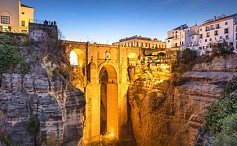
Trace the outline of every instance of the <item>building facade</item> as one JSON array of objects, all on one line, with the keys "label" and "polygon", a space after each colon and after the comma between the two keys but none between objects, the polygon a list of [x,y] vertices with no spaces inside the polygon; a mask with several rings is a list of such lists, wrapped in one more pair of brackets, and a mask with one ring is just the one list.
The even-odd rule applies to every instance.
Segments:
[{"label": "building facade", "polygon": [[132,36],[134,37],[124,38],[126,39],[122,39],[118,42],[112,44],[115,45],[119,45],[123,47],[135,47],[148,48],[155,49],[162,48],[166,48],[166,43],[159,40],[157,38],[153,39],[145,37],[139,36]]},{"label": "building facade", "polygon": [[226,16],[224,15],[217,17],[216,16],[212,19],[210,19],[204,22],[199,28],[199,34],[200,38],[199,41],[199,45],[200,53],[203,54],[207,51],[209,51],[212,49],[211,46],[212,43],[224,42],[228,43],[229,46],[233,46],[235,50],[233,51],[236,51],[236,32],[235,28],[237,21],[237,14],[233,14],[235,15]]},{"label": "building facade", "polygon": [[166,44],[167,48],[171,49],[171,48],[179,50],[184,50],[186,48],[197,49],[199,36],[198,31],[198,27],[197,25],[190,27],[189,27],[185,24],[182,25],[172,30],[167,32],[168,38],[166,40]]},{"label": "building facade", "polygon": [[34,17],[34,8],[21,4],[20,0],[1,0],[0,3],[0,18],[1,16],[0,25],[0,31],[5,32],[25,33],[29,32],[28,31],[28,28],[29,22],[33,21]]},{"label": "building facade", "polygon": [[166,45],[168,49],[170,49],[174,48],[177,50],[183,50],[187,48],[198,51],[199,55],[205,54],[206,51],[211,51],[212,49],[212,44],[217,43],[221,43],[226,42],[229,46],[233,46],[235,54],[237,52],[236,47],[237,49],[237,14],[233,14],[233,15],[226,16],[224,15],[216,17],[216,16],[212,19],[207,20],[202,24],[200,26],[196,25],[191,27],[189,27],[185,24],[178,27],[172,30],[167,33],[168,38],[166,40]]}]

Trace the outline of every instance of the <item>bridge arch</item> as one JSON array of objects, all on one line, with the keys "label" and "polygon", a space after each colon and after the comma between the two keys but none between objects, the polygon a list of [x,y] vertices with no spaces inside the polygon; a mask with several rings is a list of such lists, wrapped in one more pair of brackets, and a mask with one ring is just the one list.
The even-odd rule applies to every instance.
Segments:
[{"label": "bridge arch", "polygon": [[86,73],[85,67],[86,63],[85,58],[85,54],[81,49],[75,48],[76,49],[72,49],[69,54],[69,58],[70,64],[72,68],[71,77],[71,81],[72,85],[73,85],[83,91],[84,90],[85,82],[85,71]]},{"label": "bridge arch", "polygon": [[110,64],[103,64],[105,65],[101,66],[99,73],[100,93],[100,134],[111,134],[118,138],[118,91],[117,74],[116,69]]},{"label": "bridge arch", "polygon": [[80,68],[86,67],[85,66],[85,53],[80,49],[76,48],[70,51],[70,65],[79,67]]}]

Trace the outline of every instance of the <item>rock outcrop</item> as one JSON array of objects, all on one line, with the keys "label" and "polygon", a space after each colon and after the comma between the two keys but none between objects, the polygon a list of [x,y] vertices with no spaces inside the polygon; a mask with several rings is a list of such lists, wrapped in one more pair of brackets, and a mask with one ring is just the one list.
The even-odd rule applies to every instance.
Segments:
[{"label": "rock outcrop", "polygon": [[[85,100],[83,92],[70,85],[67,70],[69,70],[69,65],[62,48],[58,45],[57,38],[53,37],[58,34],[55,26],[48,27],[33,25],[31,29],[31,38],[35,39],[31,45],[22,48],[21,52],[24,57],[24,64],[11,73],[2,73],[0,80],[0,145],[4,143],[21,144],[19,145],[30,146],[34,145],[34,136],[29,134],[26,127],[29,127],[29,121],[32,116],[37,116],[40,123],[40,129],[36,136],[36,140],[37,145],[61,145],[76,146],[82,137],[83,129],[83,121]],[[36,40],[34,36],[38,36]]]},{"label": "rock outcrop", "polygon": [[195,65],[192,71],[184,73],[181,77],[188,80],[182,85],[175,87],[172,86],[171,81],[166,81],[158,85],[152,82],[144,80],[138,80],[131,84],[128,96],[131,107],[133,131],[138,146],[190,146],[194,146],[198,132],[205,122],[204,118],[206,113],[213,104],[217,102],[223,90],[223,86],[230,80],[237,76],[237,68],[236,64],[237,60],[237,56],[231,56],[227,58],[215,58],[212,62]]}]

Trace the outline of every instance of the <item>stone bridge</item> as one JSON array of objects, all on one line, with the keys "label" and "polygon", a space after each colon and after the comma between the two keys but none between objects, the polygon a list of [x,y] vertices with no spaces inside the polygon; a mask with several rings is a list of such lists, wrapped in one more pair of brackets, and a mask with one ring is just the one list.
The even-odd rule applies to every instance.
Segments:
[{"label": "stone bridge", "polygon": [[137,47],[125,47],[108,45],[100,44],[95,44],[81,42],[65,41],[64,44],[66,44],[66,52],[68,55],[72,67],[71,80],[74,85],[84,91],[85,96],[86,100],[86,109],[85,113],[83,139],[84,143],[88,144],[94,141],[99,141],[102,135],[107,134],[115,138],[120,141],[127,141],[132,140],[132,132],[131,121],[128,114],[129,110],[127,98],[127,92],[129,84],[128,70],[128,66],[132,65],[133,66],[140,63],[140,59],[144,57],[144,52],[141,48]]}]

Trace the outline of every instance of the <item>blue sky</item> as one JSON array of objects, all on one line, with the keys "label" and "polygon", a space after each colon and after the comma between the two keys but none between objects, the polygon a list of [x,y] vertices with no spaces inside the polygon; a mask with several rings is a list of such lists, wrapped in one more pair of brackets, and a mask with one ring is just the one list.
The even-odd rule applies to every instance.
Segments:
[{"label": "blue sky", "polygon": [[237,0],[21,0],[22,3],[31,6],[35,8],[35,19],[42,20],[55,20],[65,39],[77,41],[88,41],[100,43],[108,43],[110,44],[117,41],[122,38],[138,35],[153,38],[157,38],[164,41],[167,36],[167,31],[186,23],[190,26],[195,25],[195,23],[200,24],[207,19],[223,14],[228,15],[237,13]]}]

